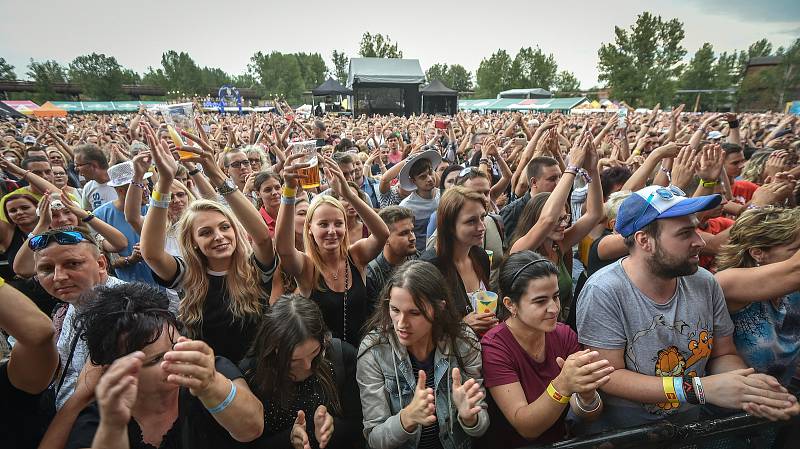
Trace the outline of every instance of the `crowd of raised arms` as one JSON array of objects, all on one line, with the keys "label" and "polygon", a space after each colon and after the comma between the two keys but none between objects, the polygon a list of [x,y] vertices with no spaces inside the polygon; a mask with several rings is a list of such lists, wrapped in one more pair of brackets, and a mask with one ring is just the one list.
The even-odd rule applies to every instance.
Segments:
[{"label": "crowd of raised arms", "polygon": [[780,113],[687,113],[682,106],[626,114],[459,113],[452,116],[295,116],[285,104],[276,112],[245,115],[197,114],[195,125],[171,134],[160,113],[144,110],[128,115],[81,115],[50,119],[9,119],[0,123],[0,330],[0,448],[443,448],[517,448],[666,420],[681,424],[742,412],[772,420],[787,420],[800,412],[800,406],[789,388],[800,357],[800,120]]}]

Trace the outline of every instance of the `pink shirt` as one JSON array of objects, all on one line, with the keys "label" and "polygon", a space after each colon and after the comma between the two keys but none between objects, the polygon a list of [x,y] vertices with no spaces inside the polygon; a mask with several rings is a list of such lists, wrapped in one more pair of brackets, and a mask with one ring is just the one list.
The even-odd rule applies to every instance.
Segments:
[{"label": "pink shirt", "polygon": [[[577,335],[573,330],[563,323],[558,323],[555,331],[545,334],[545,344],[546,350],[544,362],[538,363],[522,348],[504,322],[489,330],[481,340],[483,364],[484,386],[488,390],[493,387],[520,382],[528,403],[532,403],[542,395],[551,381],[561,372],[555,358],[560,357],[565,359],[571,354],[580,350]],[[485,435],[489,439],[480,443],[489,443],[482,447],[514,448],[529,445],[533,443],[521,436],[506,419],[502,412],[489,395],[488,399],[491,428]],[[565,435],[563,416],[534,442],[539,443],[551,443],[561,440]]]}]

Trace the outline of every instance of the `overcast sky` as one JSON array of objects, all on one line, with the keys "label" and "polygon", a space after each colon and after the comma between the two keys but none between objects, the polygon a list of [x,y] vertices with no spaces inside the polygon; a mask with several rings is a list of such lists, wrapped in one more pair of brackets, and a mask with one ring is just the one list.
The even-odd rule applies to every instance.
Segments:
[{"label": "overcast sky", "polygon": [[760,38],[768,38],[775,46],[787,45],[800,36],[800,0],[721,0],[649,2],[630,0],[583,1],[565,0],[547,2],[530,0],[398,1],[341,0],[337,2],[314,0],[276,2],[231,0],[212,2],[204,0],[134,1],[104,0],[0,0],[0,55],[13,65],[18,77],[24,78],[29,60],[54,59],[65,65],[79,55],[96,52],[115,56],[121,65],[142,73],[150,66],[159,66],[161,53],[167,50],[187,51],[200,66],[219,67],[231,74],[243,73],[255,51],[320,52],[331,70],[330,55],[335,48],[355,57],[362,32],[382,33],[398,43],[406,58],[418,58],[424,70],[436,63],[461,64],[474,74],[481,60],[502,47],[513,56],[521,46],[539,46],[547,53],[553,53],[560,68],[574,72],[585,89],[597,84],[597,51],[602,43],[613,41],[614,25],[628,28],[645,9],[666,19],[677,18],[684,23],[687,59],[705,42],[711,42],[717,52],[743,49]]}]

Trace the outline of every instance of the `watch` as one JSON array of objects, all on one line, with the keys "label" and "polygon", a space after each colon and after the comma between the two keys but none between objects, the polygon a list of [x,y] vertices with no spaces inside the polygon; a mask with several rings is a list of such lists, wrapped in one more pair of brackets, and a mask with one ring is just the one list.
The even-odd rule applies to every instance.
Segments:
[{"label": "watch", "polygon": [[222,196],[226,196],[238,190],[238,189],[232,180],[228,177],[223,184],[216,188],[217,192]]}]

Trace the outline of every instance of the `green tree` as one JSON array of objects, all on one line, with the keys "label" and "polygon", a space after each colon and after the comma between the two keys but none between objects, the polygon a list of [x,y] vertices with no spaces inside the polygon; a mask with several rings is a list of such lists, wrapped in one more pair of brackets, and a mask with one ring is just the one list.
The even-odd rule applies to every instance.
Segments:
[{"label": "green tree", "polygon": [[349,67],[349,59],[345,53],[333,50],[331,58],[334,67],[334,71],[333,76],[343,85],[347,82]]},{"label": "green tree", "polygon": [[32,96],[33,101],[40,103],[51,100],[58,100],[66,98],[66,96],[55,92],[53,85],[67,82],[65,69],[57,62],[53,60],[38,62],[31,59],[28,68],[27,77],[35,82],[36,91]]},{"label": "green tree", "polygon": [[4,58],[0,57],[0,80],[16,80],[16,75],[14,71],[14,66],[7,63]]},{"label": "green tree", "polygon": [[225,84],[231,84],[232,78],[220,68],[215,68],[203,67],[201,70],[201,84],[206,92],[216,89]]},{"label": "green tree", "polygon": [[136,85],[141,84],[142,79],[140,75],[134,71],[130,69],[122,68],[122,85]]},{"label": "green tree", "polygon": [[306,54],[301,52],[293,55],[297,58],[298,65],[299,65],[305,89],[310,90],[318,86],[324,82],[326,74],[328,71],[327,67],[323,59],[319,53]]},{"label": "green tree", "polygon": [[202,84],[202,71],[188,53],[170,50],[162,54],[161,63],[166,84],[165,87],[170,91],[179,91],[184,95],[190,95],[205,94]]},{"label": "green tree", "polygon": [[232,80],[233,84],[238,87],[243,88],[257,88],[258,82],[256,78],[250,73],[246,73],[234,76]]},{"label": "green tree", "polygon": [[398,44],[392,42],[388,35],[377,34],[373,35],[366,31],[361,37],[359,55],[363,57],[394,58],[403,58],[403,52],[398,48]]},{"label": "green tree", "polygon": [[580,82],[574,74],[570,71],[562,70],[556,77],[554,84],[554,89],[558,92],[576,92],[580,91]]},{"label": "green tree", "polygon": [[251,62],[248,66],[251,74],[260,81],[258,89],[263,96],[280,96],[291,103],[300,101],[305,87],[300,66],[296,55],[277,52],[266,54],[259,51],[251,57]]},{"label": "green tree", "polygon": [[[695,53],[685,68],[679,79],[679,87],[683,89],[691,90],[712,89],[716,88],[713,72],[716,61],[716,56],[714,52],[713,47],[710,43],[704,43]],[[691,111],[696,100],[697,93],[690,93],[688,94],[682,94],[677,96],[677,103],[686,103]],[[700,96],[699,111],[705,111],[712,110],[712,95],[703,93]]]},{"label": "green tree", "polygon": [[476,73],[477,88],[475,94],[479,98],[490,98],[495,96],[510,85],[512,80],[511,70],[512,64],[512,59],[505,50],[500,49],[487,59],[482,60]]},{"label": "green tree", "polygon": [[169,89],[169,83],[163,70],[164,69],[158,68],[148,67],[148,71],[142,76],[141,80],[141,84],[151,86],[157,86]]},{"label": "green tree", "polygon": [[748,47],[747,53],[750,58],[757,57],[764,57],[772,55],[772,44],[766,39],[762,39],[755,42]]},{"label": "green tree", "polygon": [[685,35],[682,23],[676,19],[666,21],[645,11],[637,17],[636,23],[628,30],[615,26],[615,42],[603,44],[598,51],[599,63],[599,79],[611,86],[615,98],[625,101],[632,106],[651,106],[656,103],[669,104],[672,100],[677,77],[680,75],[682,67],[680,63],[686,52],[681,43]]},{"label": "green tree", "polygon": [[439,80],[446,83],[446,80],[448,73],[449,68],[447,64],[437,63],[430,67],[426,71],[426,78],[428,82],[435,80]]},{"label": "green tree", "polygon": [[71,83],[80,84],[82,91],[82,97],[102,101],[125,99],[129,97],[122,91],[123,69],[113,56],[107,56],[103,54],[92,53],[77,57],[69,64],[68,75]]},{"label": "green tree", "polygon": [[471,72],[467,71],[462,65],[454,64],[449,67],[446,78],[447,78],[446,84],[451,88],[461,92],[471,91],[473,89],[472,76]]},{"label": "green tree", "polygon": [[515,57],[511,67],[511,84],[507,87],[516,88],[530,88],[537,87],[549,90],[555,82],[558,68],[553,55],[545,55],[538,46],[534,49],[530,47],[520,49]]}]

